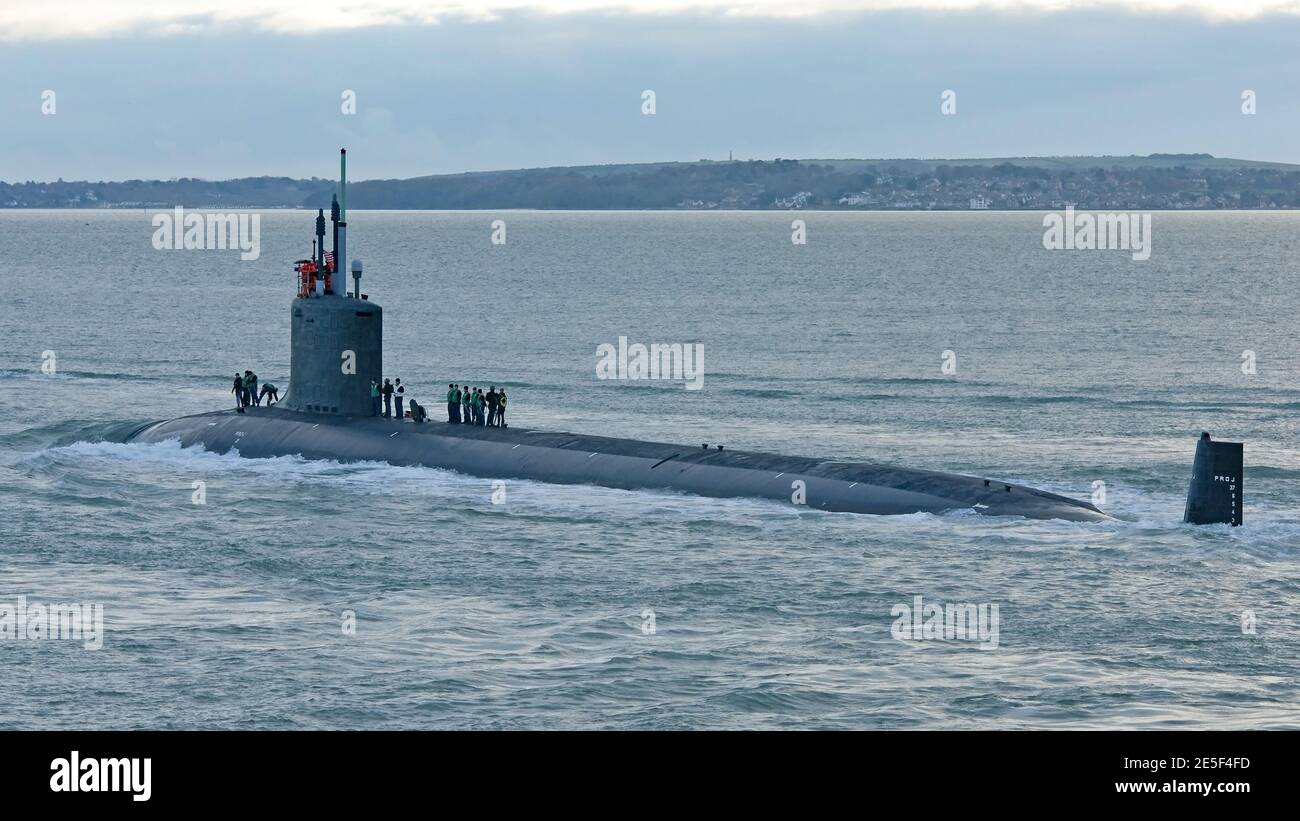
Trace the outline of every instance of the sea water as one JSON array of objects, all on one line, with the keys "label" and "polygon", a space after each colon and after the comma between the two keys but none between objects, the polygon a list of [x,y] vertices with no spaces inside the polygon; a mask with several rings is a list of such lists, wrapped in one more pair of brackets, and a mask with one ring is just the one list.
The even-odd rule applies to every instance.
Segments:
[{"label": "sea water", "polygon": [[[917,728],[1300,727],[1300,346],[1300,215],[1289,213],[1155,213],[1147,261],[1123,251],[1048,251],[1039,213],[351,213],[348,250],[366,264],[361,289],[385,308],[385,369],[440,421],[447,383],[507,387],[511,425],[909,466],[994,477],[1097,502],[1118,521],[1090,524],[984,517],[971,511],[886,517],[820,513],[793,504],[508,481],[422,468],[273,459],[104,441],[115,426],[234,406],[229,383],[245,367],[288,389],[288,317],[296,285],[291,262],[311,255],[313,211],[262,211],[259,258],[241,262],[239,250],[156,250],[148,211],[0,211],[0,602],[103,606],[103,642],[0,638],[0,685],[15,697],[0,728]],[[1181,524],[1194,444],[1201,431],[1246,443],[1244,528]],[[673,380],[598,380],[598,349],[620,341],[701,346],[704,370],[699,391]],[[997,608],[996,645],[943,631],[896,630],[920,606]],[[792,243],[792,220],[804,220],[805,244]]]}]

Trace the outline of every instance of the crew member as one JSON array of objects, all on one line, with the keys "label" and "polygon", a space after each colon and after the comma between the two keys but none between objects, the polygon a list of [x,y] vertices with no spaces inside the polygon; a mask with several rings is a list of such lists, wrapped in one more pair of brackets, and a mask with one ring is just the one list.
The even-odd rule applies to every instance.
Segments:
[{"label": "crew member", "polygon": [[383,399],[383,414],[384,418],[390,418],[392,413],[392,405],[393,387],[391,381],[385,377],[382,391]]},{"label": "crew member", "polygon": [[232,391],[235,395],[236,400],[237,412],[244,413],[244,395],[243,380],[240,374],[236,372],[234,379]]},{"label": "crew member", "polygon": [[278,389],[273,383],[263,383],[261,389],[259,400],[266,397],[266,404],[268,407],[272,404],[272,400],[279,402]]},{"label": "crew member", "polygon": [[448,423],[460,423],[460,393],[458,386],[453,383],[449,383],[449,388],[447,396]]},{"label": "crew member", "polygon": [[497,421],[499,427],[504,428],[508,427],[504,421],[507,399],[504,387],[499,393],[498,398]]},{"label": "crew member", "polygon": [[463,424],[473,424],[473,419],[472,413],[473,409],[473,395],[470,386],[466,385],[462,387],[462,416],[461,420]]},{"label": "crew member", "polygon": [[395,388],[394,390],[395,396],[396,418],[400,420],[404,418],[403,403],[405,390],[401,383],[400,377],[395,380]]},{"label": "crew member", "polygon": [[251,404],[255,406],[260,406],[260,399],[258,395],[258,377],[254,372],[246,371],[245,384],[249,391]]},{"label": "crew member", "polygon": [[250,370],[245,370],[242,382],[242,400],[245,407],[251,405],[251,397],[252,375]]},{"label": "crew member", "polygon": [[487,426],[495,426],[496,422],[498,399],[498,395],[494,386],[490,386],[489,392],[487,393],[485,398],[487,409]]},{"label": "crew member", "polygon": [[380,412],[380,396],[378,383],[372,378],[370,390],[372,416],[378,416]]},{"label": "crew member", "polygon": [[475,424],[478,426],[484,426],[484,395],[481,388],[476,386],[474,400],[474,414]]}]

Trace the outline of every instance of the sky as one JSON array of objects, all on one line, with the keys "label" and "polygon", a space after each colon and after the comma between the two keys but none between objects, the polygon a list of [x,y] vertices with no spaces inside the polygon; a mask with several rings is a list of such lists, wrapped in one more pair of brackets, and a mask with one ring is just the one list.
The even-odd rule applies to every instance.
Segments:
[{"label": "sky", "polygon": [[[482,0],[478,2],[235,0],[152,1],[2,0],[0,21],[0,181],[334,175],[338,147],[347,146],[353,180],[526,167],[727,158],[975,157],[1202,152],[1240,158],[1300,163],[1300,0],[702,0]],[[953,92],[955,114],[943,114],[944,92]],[[1255,114],[1243,114],[1243,92],[1253,94]],[[654,91],[654,114],[643,113],[645,91]],[[355,113],[345,112],[345,93],[355,94]]]}]

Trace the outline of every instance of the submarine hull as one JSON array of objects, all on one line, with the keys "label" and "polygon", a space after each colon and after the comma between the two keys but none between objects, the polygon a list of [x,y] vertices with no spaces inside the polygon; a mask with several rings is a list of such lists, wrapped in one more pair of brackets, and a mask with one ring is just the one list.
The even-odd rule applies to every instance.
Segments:
[{"label": "submarine hull", "polygon": [[1111,518],[1090,504],[1014,484],[961,475],[877,465],[715,449],[511,427],[504,429],[445,423],[305,413],[278,408],[249,407],[243,415],[229,409],[149,424],[127,435],[125,441],[146,443],[179,440],[184,447],[199,445],[210,451],[257,458],[291,455],[344,462],[373,461],[440,468],[492,479],[521,479],[564,484],[586,484],[625,489],[666,489],[713,497],[765,498],[827,511],[885,515],[972,509],[982,514],[1077,521],[1105,521]]}]

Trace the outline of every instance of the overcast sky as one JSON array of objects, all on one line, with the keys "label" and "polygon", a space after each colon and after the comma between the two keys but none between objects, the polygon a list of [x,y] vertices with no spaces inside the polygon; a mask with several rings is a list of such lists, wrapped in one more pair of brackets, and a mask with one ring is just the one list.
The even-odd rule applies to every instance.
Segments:
[{"label": "overcast sky", "polygon": [[[1176,152],[1300,162],[1300,2],[1285,0],[1103,2],[1060,0],[575,0],[416,3],[409,0],[181,2],[2,0],[0,18],[0,180],[334,175],[337,147],[349,147],[351,177],[361,179],[534,166],[738,157],[949,157]],[[956,115],[939,113],[944,90],[956,92]],[[642,91],[656,92],[656,114],[642,115]],[[1244,90],[1256,93],[1257,114],[1242,114]],[[345,89],[356,93],[356,115],[340,110]],[[46,90],[54,92],[54,114],[41,113]]]}]

